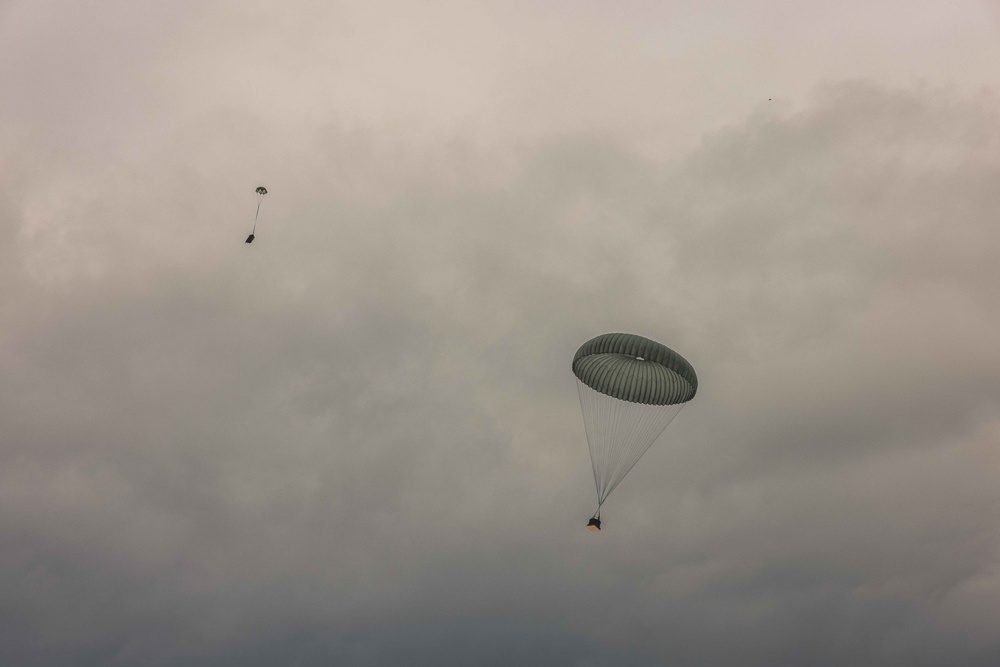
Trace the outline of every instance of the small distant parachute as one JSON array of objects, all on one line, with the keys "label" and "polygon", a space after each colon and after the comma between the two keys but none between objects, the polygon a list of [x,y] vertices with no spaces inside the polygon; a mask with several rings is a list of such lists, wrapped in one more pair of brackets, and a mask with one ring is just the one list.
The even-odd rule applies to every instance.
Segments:
[{"label": "small distant parachute", "polygon": [[594,532],[601,529],[600,513],[602,504],[674,418],[697,391],[698,381],[693,366],[679,354],[659,343],[633,334],[612,333],[598,336],[583,344],[573,357],[572,370],[576,377],[597,491],[598,508],[586,527]]},{"label": "small distant parachute", "polygon": [[252,243],[255,237],[255,230],[261,204],[264,197],[267,193],[267,188],[260,186],[256,188],[255,192],[257,196],[257,208],[254,221],[253,231],[247,238],[245,242],[247,244]]}]

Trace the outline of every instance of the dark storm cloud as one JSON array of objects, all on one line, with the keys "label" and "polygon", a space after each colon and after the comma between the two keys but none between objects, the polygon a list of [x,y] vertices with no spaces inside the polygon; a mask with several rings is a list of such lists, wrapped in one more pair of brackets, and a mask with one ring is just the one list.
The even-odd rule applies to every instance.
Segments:
[{"label": "dark storm cloud", "polygon": [[[821,87],[800,110],[763,109],[704,136],[698,147],[679,159],[654,161],[615,134],[550,132],[544,141],[504,145],[418,121],[361,123],[303,113],[292,123],[275,122],[261,96],[243,106],[215,101],[200,113],[162,113],[110,135],[84,121],[62,141],[32,130],[26,102],[0,103],[16,124],[1,130],[2,294],[0,425],[0,662],[15,664],[569,664],[868,665],[993,664],[1000,655],[1000,633],[983,619],[996,611],[1000,355],[993,340],[1000,318],[995,297],[1000,130],[995,96],[857,82]],[[694,362],[701,392],[610,499],[606,532],[596,538],[581,528],[593,505],[589,464],[569,361],[580,342],[609,329],[661,338]],[[244,247],[258,182],[268,185],[257,242]],[[191,88],[211,95],[208,74]],[[144,40],[151,63],[165,53]],[[172,29],[209,38],[180,21]]]}]

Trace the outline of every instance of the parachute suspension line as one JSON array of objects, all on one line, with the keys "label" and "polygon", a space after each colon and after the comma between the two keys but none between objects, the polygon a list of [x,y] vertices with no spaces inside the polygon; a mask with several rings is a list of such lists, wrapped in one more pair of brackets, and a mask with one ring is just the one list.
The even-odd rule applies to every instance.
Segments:
[{"label": "parachute suspension line", "polygon": [[257,198],[258,203],[255,215],[253,229],[252,234],[255,234],[255,230],[257,221],[259,216],[259,213],[263,198],[267,194],[267,190],[261,186],[256,189],[255,191]]},{"label": "parachute suspension line", "polygon": [[259,212],[263,197],[263,195],[258,194],[258,205],[256,210],[252,234],[255,234],[255,229],[258,217],[259,217]]},{"label": "parachute suspension line", "polygon": [[[592,420],[588,418],[594,409],[589,394],[584,391],[587,387],[577,379],[578,390],[584,422],[586,435],[588,442],[588,447],[591,453],[592,466],[595,483],[598,491],[598,511],[599,513],[601,504],[600,497],[600,490],[601,484],[598,469],[598,457],[594,454],[597,450],[597,442],[599,439],[596,433],[592,436]],[[587,410],[589,406],[592,410]]]},{"label": "parachute suspension line", "polygon": [[658,415],[652,411],[648,411],[633,422],[620,440],[625,446],[621,448],[613,459],[614,463],[603,495],[602,502],[610,495],[645,453],[659,437],[680,411],[684,404],[678,404],[671,406],[655,406],[662,413]]},{"label": "parachute suspension line", "polygon": [[683,407],[683,403],[672,405],[651,405],[622,401],[596,391],[577,379],[581,404],[592,462],[598,499],[598,512],[607,498],[666,428]]}]

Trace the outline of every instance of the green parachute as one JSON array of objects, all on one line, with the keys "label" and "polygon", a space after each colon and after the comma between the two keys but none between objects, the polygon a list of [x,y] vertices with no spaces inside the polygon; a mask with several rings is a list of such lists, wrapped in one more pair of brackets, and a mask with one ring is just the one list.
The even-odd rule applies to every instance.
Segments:
[{"label": "green parachute", "polygon": [[572,367],[577,383],[597,490],[598,509],[588,524],[589,530],[600,531],[600,513],[603,503],[684,406],[697,393],[698,381],[692,365],[676,352],[655,341],[633,334],[612,333],[598,336],[582,345],[574,356]]},{"label": "green parachute", "polygon": [[260,186],[255,189],[257,197],[257,208],[254,221],[253,229],[251,233],[245,241],[246,245],[252,243],[255,237],[256,224],[260,209],[261,204],[264,197],[267,193],[267,188]]}]

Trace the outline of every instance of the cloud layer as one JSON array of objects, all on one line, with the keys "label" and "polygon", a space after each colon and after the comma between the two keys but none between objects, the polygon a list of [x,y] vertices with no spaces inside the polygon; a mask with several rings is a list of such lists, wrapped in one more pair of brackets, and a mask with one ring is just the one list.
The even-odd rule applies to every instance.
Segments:
[{"label": "cloud layer", "polygon": [[[2,74],[0,149],[0,319],[0,458],[0,661],[7,665],[253,664],[992,665],[1000,658],[998,548],[1000,404],[998,213],[1000,209],[1000,99],[988,88],[913,83],[825,71],[801,99],[737,105],[677,130],[702,105],[730,100],[701,91],[671,117],[662,90],[638,113],[621,107],[654,77],[678,71],[680,51],[659,52],[642,2],[609,17],[595,4],[546,16],[512,3],[477,12],[440,2],[421,17],[389,4],[277,13],[263,6],[199,8],[197,16],[116,4],[101,20],[32,3],[0,4],[3,50],[26,67]],[[582,529],[595,501],[570,360],[578,344],[605,330],[638,332],[677,348],[699,372],[700,392],[611,497],[600,537]],[[260,183],[269,187],[255,244],[243,246]],[[725,22],[710,12],[689,19],[732,49]],[[540,60],[549,27],[569,16],[561,47]],[[586,55],[592,37],[625,65]]]}]

